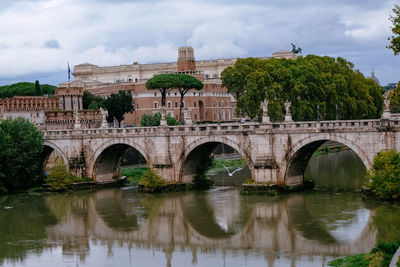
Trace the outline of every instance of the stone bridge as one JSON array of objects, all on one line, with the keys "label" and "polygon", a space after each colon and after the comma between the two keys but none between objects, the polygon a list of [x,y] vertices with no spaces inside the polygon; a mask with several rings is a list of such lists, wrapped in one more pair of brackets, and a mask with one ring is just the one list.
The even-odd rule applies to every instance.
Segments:
[{"label": "stone bridge", "polygon": [[392,119],[306,122],[211,124],[183,126],[142,127],[128,128],[107,128],[63,130],[50,130],[44,131],[45,146],[43,160],[44,165],[50,154],[55,151],[60,155],[73,173],[79,176],[93,177],[97,181],[108,181],[119,177],[119,169],[122,153],[131,147],[139,152],[161,177],[168,181],[175,182],[189,182],[193,179],[197,168],[212,152],[217,145],[222,143],[231,147],[241,154],[248,164],[253,178],[259,182],[285,183],[292,185],[303,183],[305,169],[310,158],[317,148],[327,141],[336,141],[350,148],[356,153],[367,168],[372,166],[374,156],[381,151],[391,149],[396,149],[400,151],[400,119],[392,117]]}]

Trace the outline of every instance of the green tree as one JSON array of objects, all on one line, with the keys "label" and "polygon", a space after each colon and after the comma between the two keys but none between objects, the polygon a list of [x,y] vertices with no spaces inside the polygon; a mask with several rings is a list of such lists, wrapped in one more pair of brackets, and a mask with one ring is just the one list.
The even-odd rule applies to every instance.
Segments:
[{"label": "green tree", "polygon": [[104,100],[104,106],[106,110],[107,108],[108,114],[107,121],[109,122],[113,122],[114,118],[118,121],[119,125],[119,127],[121,122],[124,118],[124,114],[127,113],[134,111],[133,101],[131,93],[127,91],[120,90],[117,94],[113,93],[108,98]]},{"label": "green tree", "polygon": [[369,180],[369,185],[372,189],[372,190],[379,198],[387,200],[396,200],[400,199],[400,155],[397,151],[393,150],[389,150],[387,151],[381,151],[378,155],[374,157],[373,165],[372,169],[367,171],[367,177]]},{"label": "green tree", "polygon": [[268,100],[268,114],[272,121],[283,121],[285,113],[284,104],[286,100],[292,102],[291,111],[294,121],[312,121],[318,118],[322,120],[334,120],[337,114],[339,119],[379,118],[383,109],[383,88],[378,85],[370,79],[365,78],[358,70],[354,70],[353,64],[341,58],[321,57],[313,55],[309,55],[305,57],[299,57],[295,60],[281,59],[275,59],[263,60],[254,58],[238,59],[234,65],[225,69],[221,75],[223,85],[227,87],[229,93],[233,94],[237,101],[236,115],[262,119],[261,101]]},{"label": "green tree", "polygon": [[94,110],[98,110],[99,108],[104,106],[104,98],[103,98],[100,96],[96,96],[89,92],[90,91],[85,90],[83,94],[83,98],[82,100],[83,104],[83,108],[86,109]]},{"label": "green tree", "polygon": [[36,80],[35,83],[35,95],[37,96],[41,96],[43,94],[38,80]]},{"label": "green tree", "polygon": [[[159,126],[160,124],[161,117],[161,113],[158,112],[153,114],[148,114],[146,113],[141,116],[140,122],[140,126],[146,127],[149,126]],[[178,120],[168,114],[167,113],[165,118],[167,122],[167,125],[171,126],[178,125],[180,124]]]},{"label": "green tree", "polygon": [[23,118],[17,118],[15,119],[7,118],[0,123],[0,187],[3,187],[8,190],[12,190],[26,188],[36,185],[42,181],[41,172],[42,172],[40,159],[43,147],[43,141],[41,132],[31,123],[27,120]]},{"label": "green tree", "polygon": [[183,104],[183,100],[186,93],[191,89],[200,90],[204,87],[203,83],[194,77],[186,74],[170,74],[175,76],[175,86],[173,87],[177,88],[180,94],[180,104],[179,117],[179,121],[182,122],[183,120],[182,112]]},{"label": "green tree", "polygon": [[166,93],[174,88],[176,88],[176,80],[174,76],[170,74],[161,74],[153,77],[146,82],[146,88],[149,90],[156,90],[160,91],[161,95],[161,106],[165,107],[166,99]]},{"label": "green tree", "polygon": [[[0,98],[7,98],[15,96],[32,96],[37,95],[35,91],[35,83],[25,82],[18,82],[20,83],[16,83],[9,85],[0,86]],[[54,95],[56,87],[56,86],[46,84],[42,84],[41,86],[40,84],[41,91],[41,95],[45,94],[46,95]]]},{"label": "green tree", "polygon": [[400,113],[400,82],[399,82],[396,88],[390,90],[389,94],[390,104],[390,108],[392,113]]},{"label": "green tree", "polygon": [[398,55],[400,52],[400,7],[399,5],[395,5],[393,9],[394,15],[389,18],[393,25],[392,30],[393,35],[387,39],[390,41],[390,44],[386,47],[394,51],[394,55]]}]

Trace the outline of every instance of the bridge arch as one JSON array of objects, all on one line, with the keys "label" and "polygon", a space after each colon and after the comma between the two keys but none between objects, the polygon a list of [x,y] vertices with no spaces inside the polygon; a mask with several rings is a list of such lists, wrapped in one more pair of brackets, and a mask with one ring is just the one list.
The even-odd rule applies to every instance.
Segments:
[{"label": "bridge arch", "polygon": [[[193,178],[188,178],[188,175],[185,175],[185,167],[191,160],[193,164],[193,160],[190,158],[196,150],[203,146],[209,145],[208,147],[203,149],[205,151],[198,151],[202,153],[206,153],[210,154],[217,144],[221,144],[228,145],[239,153],[245,160],[251,172],[251,175],[254,176],[254,164],[251,158],[251,153],[247,150],[241,148],[238,143],[231,139],[224,136],[210,136],[198,139],[186,146],[183,151],[179,161],[177,171],[178,169],[178,178],[180,182],[187,182]],[[200,164],[197,161],[196,164]]]},{"label": "bridge arch", "polygon": [[125,140],[115,139],[111,140],[101,144],[93,153],[88,162],[89,162],[90,166],[88,166],[89,171],[88,176],[93,178],[97,181],[109,181],[118,177],[119,177],[119,173],[121,157],[123,153],[129,148],[132,148],[140,154],[145,158],[146,162],[150,162],[150,158],[146,151],[140,144],[135,141],[131,139]]},{"label": "bridge arch", "polygon": [[52,142],[48,141],[45,141],[43,145],[43,149],[41,157],[41,162],[43,170],[43,172],[46,168],[47,163],[52,153],[55,152],[63,159],[63,161],[67,168],[68,168],[68,159],[64,152],[61,149],[61,148]]},{"label": "bridge arch", "polygon": [[293,145],[291,150],[286,154],[286,168],[284,178],[285,183],[290,185],[299,184],[304,181],[304,173],[308,163],[311,157],[316,150],[323,144],[328,141],[333,141],[344,145],[352,150],[360,159],[364,165],[366,169],[370,168],[372,165],[372,161],[368,157],[366,151],[353,141],[339,135],[327,135],[323,134],[321,135],[317,135],[310,137],[304,138],[297,142]]}]

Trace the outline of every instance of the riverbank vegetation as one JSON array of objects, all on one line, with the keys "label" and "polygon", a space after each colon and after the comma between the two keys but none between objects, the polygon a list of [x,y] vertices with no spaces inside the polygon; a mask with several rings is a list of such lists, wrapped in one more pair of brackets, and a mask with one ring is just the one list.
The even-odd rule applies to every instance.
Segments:
[{"label": "riverbank vegetation", "polygon": [[20,82],[9,85],[0,86],[0,98],[7,98],[15,96],[37,96],[50,95],[54,95],[56,87],[52,85],[46,84],[39,85],[39,84],[38,80],[34,83],[28,82]]},{"label": "riverbank vegetation", "polygon": [[121,172],[121,176],[126,176],[127,178],[127,184],[132,185],[138,185],[144,174],[148,169],[148,167],[141,167],[133,168],[125,167],[121,167],[120,174]]},{"label": "riverbank vegetation", "polygon": [[43,147],[43,141],[41,132],[31,123],[27,119],[21,118],[11,119],[13,118],[8,118],[0,122],[0,193],[5,193],[9,191],[22,190],[30,188],[42,184],[41,165],[40,159]]},{"label": "riverbank vegetation", "polygon": [[373,166],[370,170],[367,171],[367,177],[369,180],[367,187],[371,188],[373,194],[380,199],[385,200],[400,200],[400,153],[394,150],[387,151],[383,151],[374,157]]},{"label": "riverbank vegetation", "polygon": [[237,114],[261,120],[262,115],[261,102],[268,99],[268,111],[271,121],[283,121],[285,113],[285,100],[291,101],[291,113],[294,121],[332,120],[337,119],[357,119],[380,118],[383,108],[383,88],[354,68],[352,63],[342,58],[323,57],[312,55],[304,57],[300,56],[296,60],[280,59],[273,58],[266,60],[255,58],[238,59],[234,66],[225,68],[221,75],[223,85],[227,87],[229,93],[233,94],[237,102]]},{"label": "riverbank vegetation", "polygon": [[64,191],[68,190],[70,185],[75,183],[92,181],[94,179],[88,178],[84,178],[73,176],[69,171],[61,158],[56,158],[54,167],[53,167],[49,170],[49,174],[45,179],[47,190],[52,191]]},{"label": "riverbank vegetation", "polygon": [[[372,249],[370,253],[366,253],[349,256],[342,258],[334,260],[328,263],[328,266],[339,267],[383,267],[388,267],[393,256],[397,250],[400,245],[400,241],[396,242],[390,243],[379,243]],[[399,264],[396,265],[399,266]]]}]

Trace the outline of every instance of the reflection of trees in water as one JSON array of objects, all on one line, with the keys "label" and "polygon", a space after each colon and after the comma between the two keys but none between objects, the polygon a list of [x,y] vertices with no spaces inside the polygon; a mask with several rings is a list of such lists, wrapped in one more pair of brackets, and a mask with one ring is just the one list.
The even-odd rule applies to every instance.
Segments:
[{"label": "reflection of trees in water", "polygon": [[372,218],[373,223],[370,227],[377,230],[377,241],[382,242],[396,242],[400,240],[400,203],[384,203],[380,201],[365,201],[366,205],[375,212]]},{"label": "reflection of trees in water", "polygon": [[29,251],[34,251],[39,254],[44,248],[48,246],[45,241],[47,237],[46,227],[57,223],[56,219],[50,212],[48,208],[45,204],[42,196],[30,195],[26,194],[6,197],[2,197],[0,205],[0,266],[4,260],[23,261]]},{"label": "reflection of trees in water", "polygon": [[352,150],[348,149],[343,151],[333,152],[311,157],[304,175],[313,179],[318,187],[324,188],[344,190],[350,190],[359,189],[366,181],[365,176],[365,167],[360,159]]}]

